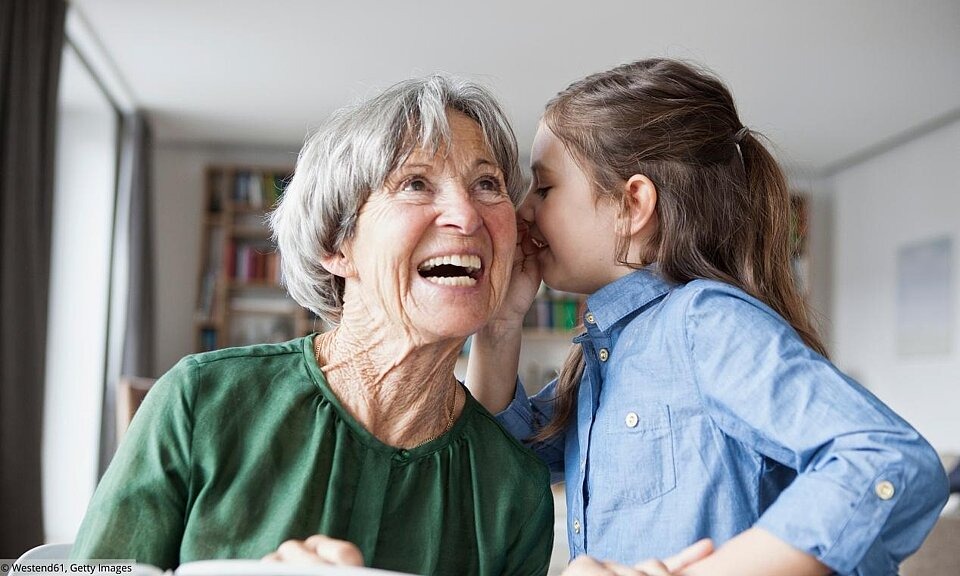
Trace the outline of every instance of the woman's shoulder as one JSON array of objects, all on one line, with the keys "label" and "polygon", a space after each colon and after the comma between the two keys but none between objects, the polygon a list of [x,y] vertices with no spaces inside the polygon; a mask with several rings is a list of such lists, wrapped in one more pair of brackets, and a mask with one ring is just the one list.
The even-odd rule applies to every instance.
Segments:
[{"label": "woman's shoulder", "polygon": [[189,400],[191,405],[200,398],[233,393],[239,385],[245,387],[269,385],[273,386],[287,375],[299,381],[306,380],[303,358],[306,336],[285,342],[233,347],[187,355],[159,379],[150,394],[165,395],[179,396]]},{"label": "woman's shoulder", "polygon": [[229,364],[240,362],[240,363],[281,356],[297,356],[302,354],[304,342],[310,336],[306,336],[284,342],[276,343],[266,343],[226,348],[193,354],[186,356],[183,360],[201,366],[213,368],[229,368]]},{"label": "woman's shoulder", "polygon": [[[549,470],[540,458],[530,449],[505,430],[492,414],[487,411],[480,403],[468,395],[470,425],[468,434],[473,436],[471,444],[471,450],[482,451],[487,461],[509,462],[512,466],[496,468],[501,471],[509,468],[522,471],[538,482],[543,481],[549,483]],[[537,475],[529,475],[535,470]]]}]

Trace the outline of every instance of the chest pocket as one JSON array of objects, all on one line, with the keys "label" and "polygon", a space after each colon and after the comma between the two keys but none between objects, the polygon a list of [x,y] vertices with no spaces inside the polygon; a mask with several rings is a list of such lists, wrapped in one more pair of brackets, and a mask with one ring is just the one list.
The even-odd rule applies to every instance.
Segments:
[{"label": "chest pocket", "polygon": [[599,414],[591,435],[590,504],[604,510],[613,510],[628,505],[642,504],[658,498],[674,489],[677,483],[670,409],[668,405],[654,405],[632,406],[620,404]]}]

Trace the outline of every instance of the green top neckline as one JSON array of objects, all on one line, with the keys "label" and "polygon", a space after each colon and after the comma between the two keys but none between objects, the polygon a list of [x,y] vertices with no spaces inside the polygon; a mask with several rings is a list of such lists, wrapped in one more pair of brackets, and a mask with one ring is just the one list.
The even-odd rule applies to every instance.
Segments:
[{"label": "green top neckline", "polygon": [[301,347],[304,362],[321,395],[332,407],[339,417],[365,446],[383,453],[394,453],[406,460],[414,460],[430,454],[448,446],[459,437],[464,427],[477,410],[477,403],[465,386],[457,380],[458,384],[463,388],[465,400],[463,410],[449,430],[434,439],[414,448],[401,448],[389,445],[377,438],[350,414],[330,387],[314,356],[313,342],[318,333],[314,332],[302,338]]}]

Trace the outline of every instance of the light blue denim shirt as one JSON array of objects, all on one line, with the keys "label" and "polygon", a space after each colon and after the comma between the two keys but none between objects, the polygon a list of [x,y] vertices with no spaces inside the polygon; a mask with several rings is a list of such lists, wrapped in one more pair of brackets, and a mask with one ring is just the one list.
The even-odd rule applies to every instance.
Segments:
[{"label": "light blue denim shirt", "polygon": [[[574,416],[564,435],[532,447],[550,467],[554,481],[566,481],[567,527],[572,557],[585,553],[630,564],[649,558],[667,556],[706,536],[720,544],[752,526],[759,526],[842,574],[875,575],[897,574],[899,562],[919,547],[947,498],[947,481],[936,453],[918,432],[875,397],[805,345],[792,327],[769,307],[733,286],[700,279],[684,285],[670,285],[649,270],[640,270],[611,283],[588,298],[584,333],[573,340],[582,345],[586,362]],[[555,381],[529,400],[518,385],[516,398],[497,418],[516,438],[527,439],[551,417]]]}]

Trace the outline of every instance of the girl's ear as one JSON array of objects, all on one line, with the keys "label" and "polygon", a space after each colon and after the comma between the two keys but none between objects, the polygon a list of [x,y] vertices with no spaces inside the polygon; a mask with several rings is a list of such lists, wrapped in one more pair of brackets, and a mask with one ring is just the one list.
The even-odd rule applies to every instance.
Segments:
[{"label": "girl's ear", "polygon": [[656,225],[656,206],[658,198],[656,187],[652,181],[646,176],[641,174],[635,174],[626,181],[624,192],[624,203],[625,209],[623,213],[626,236],[634,237],[641,233],[649,230],[651,224]]},{"label": "girl's ear", "polygon": [[344,278],[349,278],[356,275],[356,269],[353,264],[351,259],[341,250],[332,255],[321,258],[321,264],[325,270],[336,276]]}]

